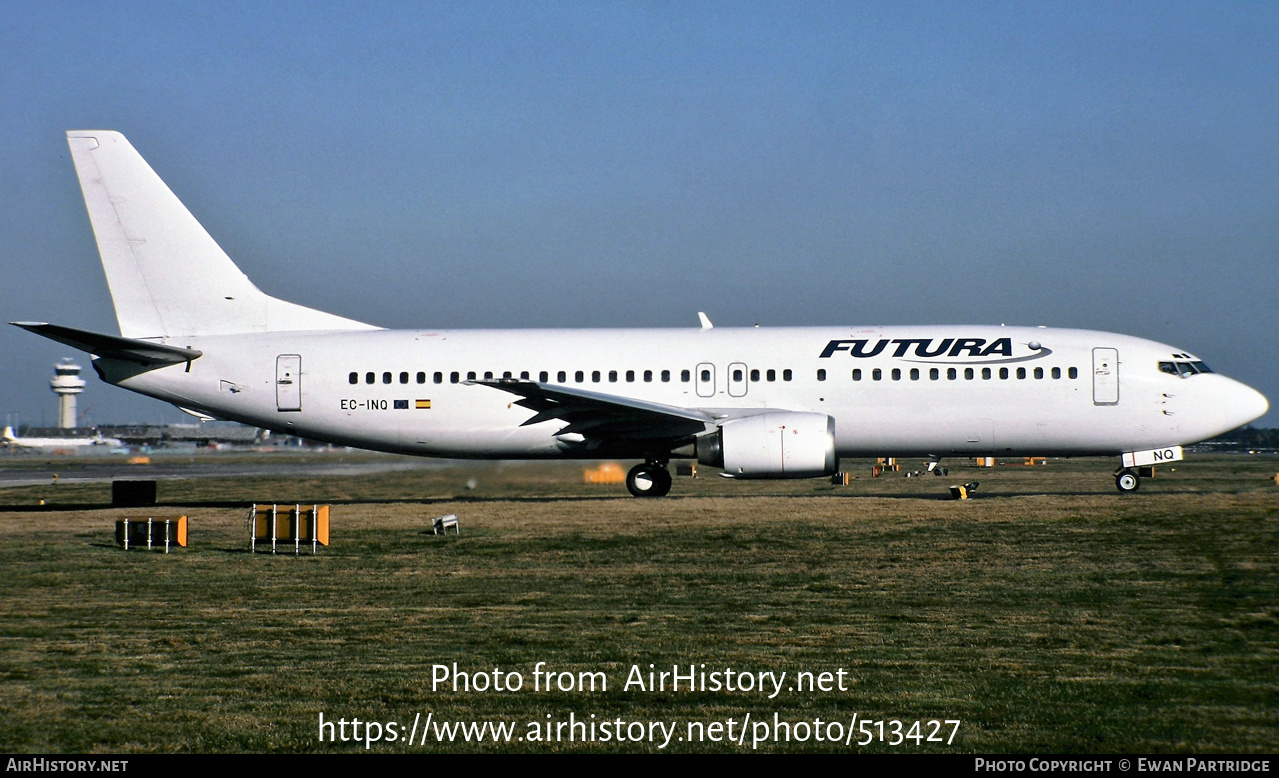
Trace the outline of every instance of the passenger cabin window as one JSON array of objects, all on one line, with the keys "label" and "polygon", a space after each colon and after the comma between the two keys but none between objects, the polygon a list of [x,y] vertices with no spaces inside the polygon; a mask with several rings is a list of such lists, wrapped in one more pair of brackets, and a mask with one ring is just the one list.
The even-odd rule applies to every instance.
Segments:
[{"label": "passenger cabin window", "polygon": [[958,376],[957,369],[952,367],[947,369],[947,376],[948,380],[957,380]]},{"label": "passenger cabin window", "polygon": [[374,384],[376,379],[375,378],[375,372],[367,372],[365,375],[365,384]]},{"label": "passenger cabin window", "polygon": [[892,380],[896,381],[900,381],[902,374],[900,368],[893,368],[891,374]]},{"label": "passenger cabin window", "polygon": [[[818,369],[817,374],[817,380],[820,382],[824,382],[826,379],[826,369]],[[741,380],[738,378],[734,380]],[[736,371],[739,373],[741,371]]]},{"label": "passenger cabin window", "polygon": [[577,383],[581,383],[585,381],[584,371],[575,371],[574,377]]},{"label": "passenger cabin window", "polygon": [[433,378],[435,384],[442,384],[444,379],[443,372],[435,372]]},{"label": "passenger cabin window", "polygon": [[549,375],[548,371],[540,371],[538,380],[542,383],[549,383]]},{"label": "passenger cabin window", "polygon": [[567,375],[566,371],[557,371],[557,382],[562,384],[567,382]]},{"label": "passenger cabin window", "polygon": [[635,381],[635,370],[626,370],[626,379],[627,383]]},{"label": "passenger cabin window", "polygon": [[909,373],[911,381],[917,381],[920,377],[920,371],[916,368],[912,368]]},{"label": "passenger cabin window", "polygon": [[388,384],[392,383],[392,373],[388,371],[387,372],[383,372],[382,377],[382,381],[384,384]]},{"label": "passenger cabin window", "polygon": [[1053,367],[1051,370],[1051,375],[1053,379],[1061,379],[1061,369],[1058,367]]},{"label": "passenger cabin window", "polygon": [[757,369],[752,369],[750,372],[750,380],[753,382],[758,382],[760,379],[760,371]]},{"label": "passenger cabin window", "polygon": [[974,368],[965,368],[964,372],[964,376],[965,380],[972,380],[974,377]]},{"label": "passenger cabin window", "polygon": [[1071,379],[1078,379],[1078,369],[1075,367],[1070,367],[1068,370],[1068,377]]},{"label": "passenger cabin window", "polygon": [[681,381],[686,383],[691,381],[691,371],[687,369],[681,370]]},{"label": "passenger cabin window", "polygon": [[645,370],[643,374],[643,378],[644,382],[649,383],[647,382],[652,382],[653,378],[653,370]]},{"label": "passenger cabin window", "polygon": [[601,382],[601,372],[597,370],[592,372],[591,377],[592,382],[597,383]]},{"label": "passenger cabin window", "polygon": [[862,381],[862,370],[859,368],[857,368],[852,370],[852,381]]},{"label": "passenger cabin window", "polygon": [[784,369],[782,375],[783,381],[792,381],[792,373],[791,369]]},{"label": "passenger cabin window", "polygon": [[671,372],[668,370],[661,370],[661,378],[662,382],[670,382],[671,378]]},{"label": "passenger cabin window", "polygon": [[608,378],[609,382],[617,382],[618,378],[618,374],[616,370],[610,370],[608,374]]},{"label": "passenger cabin window", "polygon": [[882,370],[878,368],[874,368],[872,371],[872,380],[876,381],[880,381],[882,378]]},{"label": "passenger cabin window", "polygon": [[416,383],[421,384],[426,384],[426,373],[422,371],[418,371],[416,375]]},{"label": "passenger cabin window", "polygon": [[931,368],[929,374],[930,380],[935,381],[940,380],[940,370],[937,368]]},{"label": "passenger cabin window", "polygon": [[459,383],[460,379],[460,375],[458,371],[454,371],[450,373],[450,383],[455,384]]},{"label": "passenger cabin window", "polygon": [[1034,379],[1042,379],[1044,376],[1044,372],[1042,367],[1035,367],[1034,370]]},{"label": "passenger cabin window", "polygon": [[768,382],[772,382],[776,381],[776,371],[773,369],[768,369],[766,372],[766,379]]},{"label": "passenger cabin window", "polygon": [[477,375],[475,371],[467,371],[467,380],[472,381],[476,380]]},{"label": "passenger cabin window", "polygon": [[358,384],[359,379],[358,372],[350,372],[348,379],[350,384]]},{"label": "passenger cabin window", "polygon": [[409,374],[406,370],[399,373],[399,383],[404,384],[409,384]]},{"label": "passenger cabin window", "polygon": [[1026,369],[1023,367],[1018,367],[1016,371],[1016,377],[1019,379],[1025,379],[1027,374],[1026,373]]}]

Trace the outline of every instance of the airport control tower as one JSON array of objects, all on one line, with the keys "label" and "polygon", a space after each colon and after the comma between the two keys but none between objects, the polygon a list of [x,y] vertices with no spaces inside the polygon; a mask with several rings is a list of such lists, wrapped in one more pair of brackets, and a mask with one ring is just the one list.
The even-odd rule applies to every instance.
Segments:
[{"label": "airport control tower", "polygon": [[50,382],[52,391],[59,396],[59,427],[66,429],[77,427],[76,402],[76,396],[84,391],[86,383],[80,376],[82,367],[69,358],[63,358],[55,367],[55,375]]}]

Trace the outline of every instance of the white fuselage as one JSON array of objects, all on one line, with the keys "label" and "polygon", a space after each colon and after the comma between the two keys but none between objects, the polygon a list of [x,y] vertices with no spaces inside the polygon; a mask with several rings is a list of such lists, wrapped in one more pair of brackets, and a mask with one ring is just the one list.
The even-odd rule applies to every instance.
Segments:
[{"label": "white fuselage", "polygon": [[481,458],[536,458],[662,455],[637,442],[603,450],[580,444],[580,436],[557,435],[566,424],[558,418],[522,426],[535,415],[509,393],[467,380],[510,377],[709,413],[718,419],[770,409],[827,414],[833,418],[838,456],[1103,455],[1196,442],[1240,426],[1265,412],[1266,398],[1241,383],[1211,372],[1183,376],[1161,371],[1160,362],[1197,359],[1173,347],[1135,337],[1084,330],[950,325],[895,327],[770,328],[287,332],[171,338],[162,342],[204,352],[192,362],[139,372],[129,364],[100,358],[94,365],[107,381],[209,415],[333,443],[415,455]]}]

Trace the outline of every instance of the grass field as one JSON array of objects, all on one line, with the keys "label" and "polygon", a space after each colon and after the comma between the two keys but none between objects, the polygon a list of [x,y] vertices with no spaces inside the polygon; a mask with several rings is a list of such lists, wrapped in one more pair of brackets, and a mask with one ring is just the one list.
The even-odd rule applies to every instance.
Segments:
[{"label": "grass field", "polygon": [[[1279,459],[1194,455],[1127,496],[1115,492],[1108,461],[1054,461],[1046,467],[969,468],[952,463],[949,478],[870,478],[867,464],[850,487],[818,481],[733,483],[715,477],[677,478],[671,499],[635,500],[620,486],[588,486],[575,466],[479,464],[351,477],[255,477],[160,481],[161,512],[190,515],[191,546],[170,554],[121,551],[113,545],[109,484],[27,486],[0,490],[0,752],[365,751],[364,743],[319,743],[319,718],[398,723],[397,742],[373,744],[370,751],[748,751],[767,723],[759,751],[1124,752],[1275,752],[1279,745]],[[555,742],[403,742],[417,715],[421,720],[510,722],[518,738],[568,720],[674,723],[671,741],[570,742],[565,728]],[[316,556],[249,555],[244,505],[256,501],[333,503],[333,544]],[[633,664],[646,672],[705,665],[705,672],[787,673],[782,692],[623,688]],[[961,720],[952,743],[906,741],[860,746],[856,721],[914,721]],[[520,673],[520,691],[431,689],[434,664],[466,671]],[[608,690],[533,690],[537,662],[557,672],[604,674]],[[794,674],[842,671],[845,690],[796,691]],[[425,532],[432,516],[458,514],[462,533],[439,538]],[[946,485],[981,480],[974,500],[946,500]],[[826,736],[853,731],[851,745],[816,740],[822,720]],[[789,742],[771,729],[775,718],[793,725]],[[722,739],[737,735],[749,714],[743,746]]]}]

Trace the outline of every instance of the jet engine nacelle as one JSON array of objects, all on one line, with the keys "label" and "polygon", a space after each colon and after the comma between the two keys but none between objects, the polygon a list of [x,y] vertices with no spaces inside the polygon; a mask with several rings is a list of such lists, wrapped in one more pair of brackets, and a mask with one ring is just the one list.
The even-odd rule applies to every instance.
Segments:
[{"label": "jet engine nacelle", "polygon": [[716,433],[699,438],[696,447],[698,462],[723,468],[725,476],[735,478],[800,478],[817,477],[835,473],[839,464],[835,454],[835,422],[833,417],[821,413],[777,412],[731,420],[723,424]]}]

